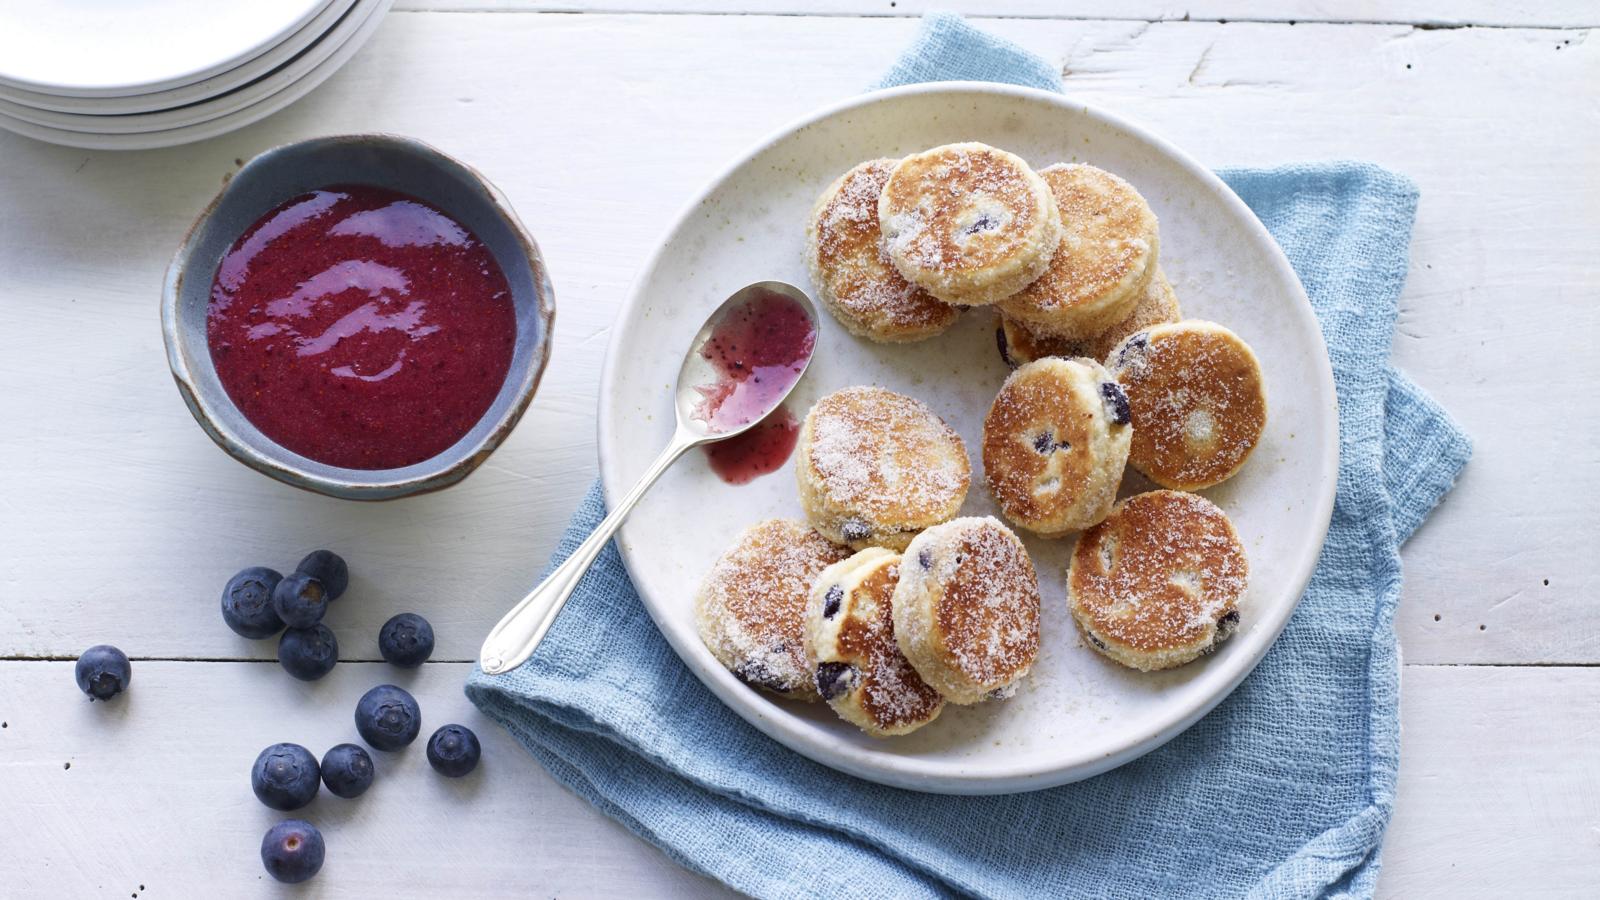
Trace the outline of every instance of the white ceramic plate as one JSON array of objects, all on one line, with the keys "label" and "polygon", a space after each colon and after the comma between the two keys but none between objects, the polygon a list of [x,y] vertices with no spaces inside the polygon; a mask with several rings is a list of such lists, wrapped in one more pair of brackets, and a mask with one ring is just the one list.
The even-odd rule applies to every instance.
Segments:
[{"label": "white ceramic plate", "polygon": [[193,82],[234,67],[268,50],[311,20],[331,0],[263,0],[259,2],[222,2],[203,0],[0,0],[0,82],[33,91],[79,96],[114,96],[162,90]]},{"label": "white ceramic plate", "polygon": [[300,98],[334,74],[370,38],[382,21],[393,0],[357,0],[356,7],[349,12],[350,20],[360,23],[342,44],[329,45],[329,55],[299,79],[255,103],[208,120],[172,129],[122,134],[85,133],[27,122],[0,111],[0,127],[32,138],[66,146],[104,150],[134,150],[167,147],[208,139],[249,125],[279,110]]},{"label": "white ceramic plate", "polygon": [[33,109],[85,115],[126,115],[169,110],[202,102],[236,90],[268,76],[323,38],[354,4],[356,0],[333,0],[322,7],[312,19],[292,34],[259,55],[237,66],[188,84],[160,91],[122,96],[78,97],[31,91],[0,83],[0,101]]},{"label": "white ceramic plate", "polygon": [[365,24],[370,9],[352,3],[348,14],[339,19],[321,36],[302,52],[266,76],[230,92],[181,107],[134,114],[104,115],[88,115],[37,109],[0,100],[0,112],[19,120],[57,129],[88,134],[128,134],[165,131],[199,124],[250,107],[298,82],[336,52]]},{"label": "white ceramic plate", "polygon": [[[673,431],[672,388],[682,351],[708,312],[740,285],[768,278],[809,286],[803,255],[805,222],[816,196],[838,175],[865,158],[900,155],[948,142],[977,139],[1018,153],[1038,166],[1067,161],[1091,162],[1126,177],[1150,202],[1162,222],[1162,262],[1187,316],[1222,321],[1252,344],[1264,365],[1271,413],[1263,440],[1238,477],[1206,493],[1229,513],[1249,552],[1252,578],[1239,632],[1214,655],[1177,670],[1148,675],[1118,667],[1082,644],[1067,612],[1064,570],[1073,542],[1024,537],[1039,570],[1044,604],[1041,657],[1013,700],[970,707],[949,706],[937,721],[908,737],[874,740],[841,720],[826,705],[782,701],[738,683],[701,645],[693,620],[693,595],[705,571],[741,529],[768,516],[802,517],[791,467],[742,486],[724,485],[695,453],[676,465],[634,512],[618,537],[622,555],[652,618],[683,660],[721,699],[756,727],[811,759],[871,780],[919,790],[955,793],[1003,793],[1047,787],[1092,776],[1148,752],[1191,725],[1239,684],[1280,633],[1312,573],[1331,515],[1337,466],[1337,416],[1331,370],[1313,311],[1286,259],[1248,208],[1206,168],[1138,126],[1052,93],[993,84],[949,83],[911,86],[857,97],[790,126],[749,152],[693,202],[640,272],[618,320],[603,372],[598,424],[601,471],[608,501],[618,500]],[[998,356],[991,313],[976,309],[943,337],[891,349],[852,338],[824,312],[816,360],[790,402],[797,416],[831,390],[854,384],[878,384],[925,400],[976,449],[985,412],[1008,371]],[[994,514],[977,462],[963,515]],[[1123,493],[1144,488],[1131,473]]]}]

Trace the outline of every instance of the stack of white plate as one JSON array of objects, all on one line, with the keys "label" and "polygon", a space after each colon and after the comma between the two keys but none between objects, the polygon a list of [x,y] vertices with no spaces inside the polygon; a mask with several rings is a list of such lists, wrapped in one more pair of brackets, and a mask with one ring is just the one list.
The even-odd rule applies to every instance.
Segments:
[{"label": "stack of white plate", "polygon": [[335,72],[375,31],[393,0],[35,0],[0,0],[0,128],[58,144],[94,149],[148,149],[206,139],[250,124],[298,99]]}]

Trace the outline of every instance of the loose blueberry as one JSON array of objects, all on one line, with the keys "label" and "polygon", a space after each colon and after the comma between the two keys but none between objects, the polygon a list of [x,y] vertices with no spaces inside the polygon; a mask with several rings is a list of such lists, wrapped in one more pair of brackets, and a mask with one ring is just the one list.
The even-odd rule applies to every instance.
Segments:
[{"label": "loose blueberry", "polygon": [[274,589],[272,596],[273,607],[280,619],[290,628],[308,628],[320,622],[327,610],[327,591],[320,581],[302,573],[296,573],[281,580]]},{"label": "loose blueberry", "polygon": [[325,625],[318,623],[309,628],[287,628],[281,637],[278,648],[278,659],[283,668],[295,678],[306,681],[317,680],[327,674],[338,661],[338,644],[334,633]]},{"label": "loose blueberry", "polygon": [[254,793],[263,804],[274,809],[286,811],[298,809],[310,803],[318,792],[320,773],[317,760],[306,747],[292,743],[278,743],[268,747],[259,754],[251,768],[251,782]]},{"label": "loose blueberry", "polygon": [[81,654],[75,665],[75,679],[79,688],[93,700],[107,701],[124,691],[131,681],[131,663],[123,651],[110,645],[101,644],[90,647]]},{"label": "loose blueberry", "polygon": [[856,671],[854,667],[846,663],[830,662],[824,662],[817,664],[816,683],[818,691],[825,700],[832,700],[849,690],[855,679]]},{"label": "loose blueberry", "polygon": [[331,748],[324,756],[320,764],[320,775],[323,783],[329,791],[339,797],[348,799],[358,797],[370,787],[374,780],[375,770],[373,760],[366,750],[354,744],[342,743]]},{"label": "loose blueberry", "polygon": [[437,772],[448,777],[461,777],[470,773],[477,765],[481,755],[481,748],[475,733],[464,726],[449,723],[435,731],[428,742],[426,752],[429,763]]},{"label": "loose blueberry", "polygon": [[1128,425],[1131,421],[1131,413],[1128,399],[1124,390],[1120,384],[1113,382],[1101,382],[1100,391],[1109,420],[1115,425]]},{"label": "loose blueberry", "polygon": [[320,831],[308,821],[292,819],[275,824],[264,836],[261,846],[261,858],[266,871],[279,882],[296,883],[306,881],[317,874],[325,859],[325,843]]},{"label": "loose blueberry", "polygon": [[393,664],[405,668],[413,668],[420,665],[429,658],[434,647],[434,635],[431,626],[425,618],[412,613],[403,613],[391,617],[381,628],[379,638],[379,650],[384,659]]},{"label": "loose blueberry", "polygon": [[866,540],[871,534],[871,528],[866,522],[857,518],[852,518],[845,521],[841,527],[842,537],[848,542]]},{"label": "loose blueberry", "polygon": [[233,631],[246,638],[257,639],[268,637],[283,629],[284,623],[275,610],[272,601],[273,591],[282,579],[281,574],[267,567],[251,567],[241,571],[231,578],[221,595],[221,609],[224,620]]},{"label": "loose blueberry", "polygon": [[823,616],[828,619],[832,619],[839,611],[843,597],[842,586],[834,585],[829,588],[825,595],[825,604],[823,610]]},{"label": "loose blueberry", "polygon": [[355,724],[362,738],[375,749],[386,751],[396,751],[408,745],[417,737],[421,726],[419,707],[410,693],[394,685],[384,684],[370,690],[359,700],[355,713]]},{"label": "loose blueberry", "polygon": [[296,568],[296,573],[309,576],[321,582],[328,601],[337,600],[346,590],[349,580],[348,566],[343,558],[329,550],[315,550],[302,559]]}]

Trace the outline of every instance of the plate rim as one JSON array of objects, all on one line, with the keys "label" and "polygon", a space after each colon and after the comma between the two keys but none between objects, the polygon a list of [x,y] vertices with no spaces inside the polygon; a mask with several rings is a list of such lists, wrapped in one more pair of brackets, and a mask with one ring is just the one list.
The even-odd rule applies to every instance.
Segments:
[{"label": "plate rim", "polygon": [[[1320,556],[1333,513],[1339,461],[1338,401],[1331,363],[1319,323],[1298,276],[1279,245],[1245,202],[1212,171],[1180,148],[1135,121],[1059,93],[1021,86],[979,81],[937,81],[880,89],[846,98],[789,121],[746,148],[708,180],[671,221],[633,277],[616,317],[602,367],[596,422],[598,464],[603,496],[610,509],[632,484],[621,482],[608,423],[615,401],[622,339],[639,320],[633,314],[642,302],[645,280],[658,266],[672,236],[689,222],[709,196],[746,164],[801,129],[852,110],[913,95],[946,93],[963,98],[1003,97],[1039,101],[1126,132],[1162,153],[1242,215],[1256,243],[1269,248],[1268,258],[1296,289],[1289,302],[1299,301],[1308,315],[1299,322],[1323,353],[1309,367],[1327,403],[1322,412],[1327,433],[1317,495],[1311,511],[1313,538],[1300,547],[1288,583],[1294,599],[1272,618],[1258,621],[1252,631],[1269,635],[1209,696],[1174,716],[1163,717],[1154,729],[1095,758],[1071,760],[1050,765],[985,766],[982,774],[961,762],[894,755],[841,744],[826,745],[782,716],[770,715],[772,700],[756,696],[719,665],[707,665],[679,643],[683,638],[664,625],[639,582],[626,540],[616,540],[618,552],[651,620],[681,661],[718,699],[751,725],[784,746],[816,762],[872,782],[929,793],[987,795],[1044,789],[1092,777],[1146,755],[1186,730],[1233,693],[1276,643],[1300,602]],[[1221,659],[1240,659],[1237,652]]]},{"label": "plate rim", "polygon": [[[32,108],[9,101],[0,93],[0,112],[11,119],[58,131],[97,135],[132,135],[163,132],[200,125],[266,101],[305,78],[341,49],[369,20],[362,15],[362,0],[350,0],[340,15],[308,44],[262,76],[207,98],[168,109],[112,114],[85,114]],[[328,9],[343,4],[346,0],[331,0]]]},{"label": "plate rim", "polygon": [[40,93],[71,97],[116,97],[161,92],[200,82],[252,61],[295,34],[335,0],[312,0],[296,19],[281,26],[271,34],[261,36],[250,46],[231,57],[193,69],[156,79],[115,85],[50,83],[0,73],[0,84]]},{"label": "plate rim", "polygon": [[75,97],[42,93],[0,84],[0,100],[29,109],[83,116],[131,116],[181,108],[211,101],[268,77],[325,38],[335,25],[354,9],[359,0],[330,0],[311,21],[262,54],[231,69],[185,85],[154,92],[114,97]]},{"label": "plate rim", "polygon": [[116,133],[96,133],[76,132],[30,123],[0,111],[0,128],[45,143],[91,150],[122,151],[142,151],[168,148],[215,138],[248,127],[296,102],[342,69],[376,32],[396,0],[357,0],[347,15],[356,16],[365,2],[370,4],[361,25],[324,59],[297,79],[255,102],[214,118],[174,128],[155,131]]}]

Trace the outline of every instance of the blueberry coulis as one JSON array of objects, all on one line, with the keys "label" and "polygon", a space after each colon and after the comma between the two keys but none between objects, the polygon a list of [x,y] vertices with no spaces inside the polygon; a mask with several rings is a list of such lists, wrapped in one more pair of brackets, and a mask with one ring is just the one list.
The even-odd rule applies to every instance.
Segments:
[{"label": "blueberry coulis", "polygon": [[781,469],[796,447],[800,423],[786,407],[781,406],[764,420],[744,433],[725,440],[707,444],[704,449],[711,469],[727,484],[740,485]]},{"label": "blueberry coulis", "polygon": [[[773,291],[765,291],[717,324],[701,352],[717,373],[714,381],[696,387],[703,398],[696,414],[714,433],[740,429],[768,411],[799,379],[815,347],[816,333],[805,310],[794,299]],[[798,440],[799,422],[781,405],[747,433],[705,446],[711,468],[728,484],[743,484],[783,467]]]},{"label": "blueberry coulis", "polygon": [[450,447],[479,421],[503,386],[514,348],[516,324],[509,283],[490,252],[473,233],[441,211],[413,197],[372,186],[341,185],[301,195],[276,208],[244,232],[222,258],[213,282],[207,315],[207,337],[213,363],[227,393],[247,419],[283,447],[328,465],[367,470],[395,468],[421,462]]}]

